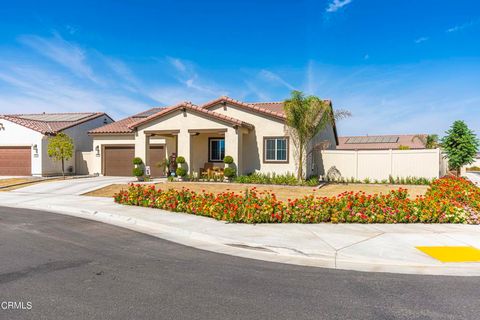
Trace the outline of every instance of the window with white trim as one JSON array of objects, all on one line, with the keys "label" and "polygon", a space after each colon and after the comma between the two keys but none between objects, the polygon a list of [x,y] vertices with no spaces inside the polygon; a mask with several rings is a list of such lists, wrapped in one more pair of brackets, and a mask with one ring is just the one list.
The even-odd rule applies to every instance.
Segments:
[{"label": "window with white trim", "polygon": [[222,138],[210,138],[209,141],[209,162],[222,162],[225,156],[225,140]]},{"label": "window with white trim", "polygon": [[264,160],[267,162],[288,162],[288,137],[269,137],[264,139]]}]

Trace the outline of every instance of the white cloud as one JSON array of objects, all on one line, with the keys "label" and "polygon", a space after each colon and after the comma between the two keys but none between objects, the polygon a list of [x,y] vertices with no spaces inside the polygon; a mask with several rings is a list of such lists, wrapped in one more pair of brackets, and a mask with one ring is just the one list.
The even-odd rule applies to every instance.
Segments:
[{"label": "white cloud", "polygon": [[35,50],[37,53],[42,55],[61,65],[72,72],[79,77],[88,79],[98,84],[103,84],[103,81],[96,75],[94,73],[91,67],[87,62],[85,50],[74,44],[63,39],[57,32],[52,38],[44,38],[34,35],[26,35],[19,38],[20,42]]},{"label": "white cloud", "polygon": [[480,19],[476,19],[478,20],[472,20],[460,25],[457,25],[446,30],[447,33],[450,33],[460,31],[466,28],[472,27],[473,26],[479,23],[480,23]]},{"label": "white cloud", "polygon": [[328,7],[326,8],[326,12],[330,12],[329,13],[338,11],[338,10],[347,5],[351,3],[354,0],[333,0],[333,1],[329,3]]},{"label": "white cloud", "polygon": [[427,37],[419,37],[421,38],[417,38],[414,42],[417,44],[424,42],[430,39]]},{"label": "white cloud", "polygon": [[271,83],[275,84],[279,84],[285,87],[290,90],[294,90],[294,87],[277,74],[268,70],[263,69],[259,72],[259,76],[265,80],[266,80]]}]

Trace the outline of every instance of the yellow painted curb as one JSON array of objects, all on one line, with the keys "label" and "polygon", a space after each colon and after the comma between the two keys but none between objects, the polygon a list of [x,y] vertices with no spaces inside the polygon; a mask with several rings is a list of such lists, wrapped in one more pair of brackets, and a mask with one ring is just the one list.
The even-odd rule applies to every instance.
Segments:
[{"label": "yellow painted curb", "polygon": [[480,250],[476,248],[468,246],[432,246],[428,247],[418,246],[417,249],[434,258],[442,262],[480,262]]}]

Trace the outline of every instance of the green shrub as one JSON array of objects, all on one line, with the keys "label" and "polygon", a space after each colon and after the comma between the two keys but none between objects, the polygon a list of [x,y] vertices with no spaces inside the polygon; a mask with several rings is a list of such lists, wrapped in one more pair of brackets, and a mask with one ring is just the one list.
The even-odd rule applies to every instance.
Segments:
[{"label": "green shrub", "polygon": [[223,162],[226,164],[232,164],[234,161],[233,157],[228,155],[226,157],[225,155]]},{"label": "green shrub", "polygon": [[134,176],[139,177],[143,176],[144,173],[143,169],[139,167],[134,167],[136,168],[133,168],[132,172]]},{"label": "green shrub", "polygon": [[185,168],[180,167],[176,169],[176,172],[177,176],[183,177],[186,176],[187,172]]},{"label": "green shrub", "polygon": [[137,157],[136,156],[133,160],[133,164],[135,165],[139,165],[143,164],[143,160],[141,158]]},{"label": "green shrub", "polygon": [[236,170],[234,168],[228,167],[224,169],[224,176],[230,178],[234,177],[236,174]]},{"label": "green shrub", "polygon": [[305,185],[312,186],[318,186],[320,183],[319,179],[316,175],[315,177],[312,177],[305,182],[307,184]]},{"label": "green shrub", "polygon": [[182,156],[178,156],[176,159],[176,163],[178,164],[182,164],[186,162],[184,157]]}]

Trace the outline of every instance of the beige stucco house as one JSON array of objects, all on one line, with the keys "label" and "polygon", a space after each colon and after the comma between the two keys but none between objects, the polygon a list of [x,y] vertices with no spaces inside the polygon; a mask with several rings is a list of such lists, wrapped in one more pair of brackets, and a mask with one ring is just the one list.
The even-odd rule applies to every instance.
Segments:
[{"label": "beige stucco house", "polygon": [[61,164],[48,156],[48,148],[49,138],[59,133],[65,133],[73,139],[75,154],[65,164],[65,169],[72,174],[88,174],[87,170],[82,170],[84,166],[82,159],[82,154],[92,152],[92,137],[87,133],[93,129],[114,122],[108,115],[102,112],[84,112],[80,113],[53,113],[0,115],[0,176],[50,176],[62,174]]},{"label": "beige stucco house", "polygon": [[[132,159],[139,156],[150,169],[152,176],[161,176],[165,173],[157,164],[173,154],[185,157],[189,173],[200,172],[210,163],[223,168],[223,157],[229,155],[233,157],[238,174],[257,172],[283,174],[297,172],[297,151],[286,129],[283,102],[247,103],[225,97],[221,97],[217,99],[199,106],[186,102],[170,107],[152,109],[90,131],[93,138],[94,158],[92,171],[101,175],[111,175],[130,176],[132,172]],[[329,149],[335,149],[338,142],[335,125],[328,127],[314,138],[313,146],[321,143]],[[320,152],[307,152],[306,169],[308,175],[319,174]]]}]

